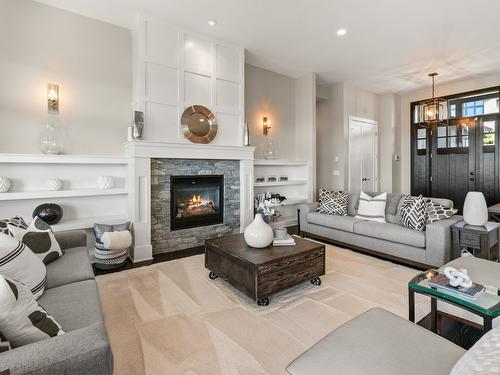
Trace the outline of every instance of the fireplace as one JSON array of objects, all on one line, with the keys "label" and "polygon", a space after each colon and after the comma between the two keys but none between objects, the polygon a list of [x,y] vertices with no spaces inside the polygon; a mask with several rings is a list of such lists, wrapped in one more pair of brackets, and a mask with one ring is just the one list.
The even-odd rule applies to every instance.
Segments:
[{"label": "fireplace", "polygon": [[223,223],[223,207],[224,177],[221,175],[197,176],[171,176],[170,180],[171,190],[171,211],[170,230],[172,231]]}]

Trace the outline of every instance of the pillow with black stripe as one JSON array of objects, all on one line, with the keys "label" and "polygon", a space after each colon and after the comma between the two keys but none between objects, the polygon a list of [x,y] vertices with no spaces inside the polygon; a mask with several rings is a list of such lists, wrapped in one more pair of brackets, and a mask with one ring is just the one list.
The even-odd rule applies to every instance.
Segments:
[{"label": "pillow with black stripe", "polygon": [[35,217],[27,229],[15,227],[8,223],[8,227],[13,237],[21,241],[27,246],[42,260],[44,264],[47,264],[54,260],[59,258],[63,254],[59,244],[56,239],[50,226],[37,216]]},{"label": "pillow with black stripe", "polygon": [[427,213],[427,217],[426,224],[430,224],[437,221],[445,219],[450,218],[455,215],[459,210],[447,207],[446,207],[430,199],[427,199],[426,204]]},{"label": "pillow with black stripe", "polygon": [[318,208],[318,212],[324,214],[342,216],[347,216],[348,196],[349,196],[348,192],[336,191],[328,191],[320,188],[320,204]]},{"label": "pillow with black stripe", "polygon": [[427,209],[425,201],[421,195],[417,197],[413,197],[408,195],[405,198],[401,206],[400,211],[400,216],[401,224],[405,227],[416,230],[421,231],[425,230],[426,223],[427,217]]},{"label": "pillow with black stripe", "polygon": [[10,225],[11,226],[20,228],[24,229],[28,228],[28,226],[22,218],[18,216],[7,219],[0,220],[0,233],[2,233],[8,235],[12,235],[10,231],[8,226]]},{"label": "pillow with black stripe", "polygon": [[6,278],[0,275],[0,330],[7,339],[12,347],[14,348],[43,340],[47,338],[65,334],[61,327],[37,302],[34,298],[31,292],[24,284],[12,279]]},{"label": "pillow with black stripe", "polygon": [[386,205],[387,197],[387,193],[383,193],[373,197],[363,192],[360,193],[359,201],[358,210],[355,218],[371,221],[386,223],[385,214]]},{"label": "pillow with black stripe", "polygon": [[44,291],[46,279],[46,268],[42,261],[24,244],[18,240],[8,235],[0,233],[0,274],[7,278],[16,280],[27,286],[31,291],[37,300]]}]

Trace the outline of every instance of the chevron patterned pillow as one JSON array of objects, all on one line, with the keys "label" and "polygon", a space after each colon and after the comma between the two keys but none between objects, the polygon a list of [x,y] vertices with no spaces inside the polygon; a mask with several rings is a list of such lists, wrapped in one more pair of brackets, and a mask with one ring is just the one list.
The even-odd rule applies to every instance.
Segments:
[{"label": "chevron patterned pillow", "polygon": [[426,230],[425,229],[427,217],[427,209],[425,201],[421,195],[417,197],[412,197],[408,195],[405,198],[402,204],[400,212],[400,216],[401,224],[406,227],[412,229],[420,231]]},{"label": "chevron patterned pillow", "polygon": [[319,213],[331,215],[342,216],[347,216],[348,192],[336,191],[329,191],[324,189],[320,189],[319,198],[320,196],[320,204],[318,209]]}]

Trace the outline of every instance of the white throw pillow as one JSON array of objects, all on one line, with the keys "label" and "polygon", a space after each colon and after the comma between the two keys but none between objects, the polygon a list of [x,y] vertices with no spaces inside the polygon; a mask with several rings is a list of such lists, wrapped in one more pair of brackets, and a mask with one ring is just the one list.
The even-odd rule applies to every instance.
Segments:
[{"label": "white throw pillow", "polygon": [[59,245],[50,226],[38,217],[36,216],[30,224],[28,228],[26,229],[8,224],[8,227],[13,237],[21,241],[27,246],[46,264],[62,256],[62,251]]},{"label": "white throw pillow", "polygon": [[360,194],[358,209],[357,214],[355,217],[360,219],[378,222],[386,223],[385,216],[385,212],[387,197],[387,193],[383,193],[374,197],[372,197],[362,191]]},{"label": "white throw pillow", "polygon": [[39,306],[29,289],[23,284],[17,281],[11,279],[7,279],[0,275],[0,330],[7,339],[13,348],[36,342],[51,337],[60,335],[64,333],[60,325]]},{"label": "white throw pillow", "polygon": [[459,359],[451,370],[450,375],[495,375],[500,374],[500,328],[495,328],[487,333],[470,349]]},{"label": "white throw pillow", "polygon": [[27,286],[31,291],[36,299],[41,296],[44,290],[46,281],[46,268],[42,261],[24,244],[18,240],[6,234],[0,233],[0,274],[7,278],[16,280]]}]

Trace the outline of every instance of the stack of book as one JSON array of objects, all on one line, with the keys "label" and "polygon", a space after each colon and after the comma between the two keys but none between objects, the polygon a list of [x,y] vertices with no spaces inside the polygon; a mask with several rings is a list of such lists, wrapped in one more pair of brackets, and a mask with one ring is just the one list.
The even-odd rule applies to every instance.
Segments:
[{"label": "stack of book", "polygon": [[284,239],[280,239],[274,238],[273,242],[273,246],[292,246],[296,244],[296,243],[291,235],[287,234],[285,238]]},{"label": "stack of book", "polygon": [[485,289],[484,285],[474,283],[470,288],[454,287],[449,284],[449,279],[443,274],[438,274],[438,275],[429,280],[428,282],[430,286],[442,292],[454,295],[460,297],[473,300],[477,298]]}]

